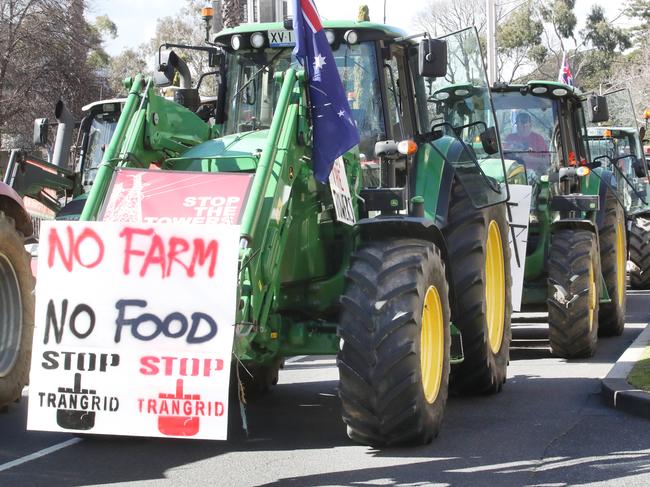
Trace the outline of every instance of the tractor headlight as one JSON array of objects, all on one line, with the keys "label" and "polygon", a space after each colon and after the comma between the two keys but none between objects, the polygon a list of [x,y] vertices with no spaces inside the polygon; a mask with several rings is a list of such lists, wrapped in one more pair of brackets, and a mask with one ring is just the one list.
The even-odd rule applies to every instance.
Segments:
[{"label": "tractor headlight", "polygon": [[231,37],[231,46],[233,50],[237,50],[240,49],[241,45],[241,36],[239,35],[235,35]]},{"label": "tractor headlight", "polygon": [[250,39],[250,43],[253,48],[261,48],[264,44],[264,37],[262,33],[260,32],[256,32],[251,35]]},{"label": "tractor headlight", "polygon": [[348,30],[344,35],[344,39],[346,43],[351,44],[349,45],[356,44],[358,41],[358,33],[354,30]]},{"label": "tractor headlight", "polygon": [[325,35],[329,45],[331,45],[334,43],[335,39],[335,35],[334,31],[330,29],[326,29],[325,31]]}]

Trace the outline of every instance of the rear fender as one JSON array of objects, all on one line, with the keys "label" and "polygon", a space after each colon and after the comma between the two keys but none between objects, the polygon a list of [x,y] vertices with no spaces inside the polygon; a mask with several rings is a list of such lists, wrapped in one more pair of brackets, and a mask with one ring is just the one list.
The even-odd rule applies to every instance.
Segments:
[{"label": "rear fender", "polygon": [[597,226],[590,220],[582,219],[565,219],[551,223],[551,233],[554,233],[560,230],[586,230],[591,232],[598,236]]},{"label": "rear fender", "polygon": [[450,302],[454,303],[451,267],[448,262],[448,254],[446,241],[442,232],[435,222],[427,218],[412,217],[408,216],[397,215],[395,216],[380,216],[373,218],[367,218],[359,220],[356,224],[356,227],[359,231],[362,242],[392,238],[415,238],[429,241],[435,244],[439,249],[445,265],[445,271],[450,293]]},{"label": "rear fender", "polygon": [[0,210],[13,219],[15,223],[17,230],[21,232],[26,238],[33,234],[33,226],[30,217],[25,208],[21,197],[10,187],[4,183],[0,183]]}]

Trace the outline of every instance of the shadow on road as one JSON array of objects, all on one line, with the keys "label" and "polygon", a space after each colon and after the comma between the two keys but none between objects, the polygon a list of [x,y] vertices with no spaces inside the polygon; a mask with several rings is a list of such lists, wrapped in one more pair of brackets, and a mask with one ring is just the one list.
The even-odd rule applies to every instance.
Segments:
[{"label": "shadow on road", "polygon": [[[125,438],[94,438],[0,473],[1,487],[26,486],[62,487],[165,479],[171,470],[182,477],[183,466],[197,475],[196,463],[210,459],[210,468],[201,477],[205,485],[231,485],[209,475],[219,475],[220,469],[240,469],[247,485],[255,485],[256,471],[271,467],[275,454],[291,452],[299,463],[305,451],[311,451],[322,457],[319,465],[325,473],[296,475],[301,469],[295,468],[269,485],[314,486],[339,485],[430,485],[438,482],[450,485],[483,486],[563,485],[613,481],[650,472],[650,422],[622,414],[601,404],[598,394],[600,384],[597,378],[556,377],[550,378],[521,374],[508,379],[503,392],[493,397],[450,398],[441,435],[429,446],[417,448],[394,448],[380,451],[353,445],[347,437],[341,420],[335,380],[281,384],[272,393],[247,407],[250,437],[243,434],[236,403],[231,406],[229,442]],[[534,339],[527,338],[520,343],[513,342],[512,360],[549,359],[547,351]],[[615,359],[639,331],[631,331],[600,348],[593,362]],[[647,311],[635,311],[631,320],[647,319]],[[240,453],[259,452],[260,462]],[[348,456],[360,460],[360,465],[352,467]],[[300,363],[295,370],[310,369],[309,363]],[[3,438],[0,448],[12,448]],[[629,299],[647,299],[646,294]],[[239,463],[239,458],[247,458],[249,463]],[[6,419],[0,418],[0,432]]]}]

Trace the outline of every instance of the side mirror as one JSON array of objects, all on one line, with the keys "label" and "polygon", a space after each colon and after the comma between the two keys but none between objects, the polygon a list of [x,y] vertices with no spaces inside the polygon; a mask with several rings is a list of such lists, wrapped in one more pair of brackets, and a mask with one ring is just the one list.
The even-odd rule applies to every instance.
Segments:
[{"label": "side mirror", "polygon": [[602,165],[602,161],[606,161],[607,164],[611,164],[612,162],[611,158],[606,155],[605,155],[594,158],[588,166],[592,169],[603,166]]},{"label": "side mirror", "polygon": [[36,146],[43,146],[47,145],[48,139],[48,131],[49,123],[47,118],[38,118],[34,120],[33,143]]},{"label": "side mirror", "polygon": [[632,164],[633,169],[636,177],[638,178],[642,178],[646,176],[646,175],[642,166],[641,162],[637,159],[635,158]]},{"label": "side mirror", "polygon": [[485,131],[481,132],[479,136],[483,149],[487,154],[491,155],[497,153],[499,149],[497,134],[495,127],[488,127]]},{"label": "side mirror", "polygon": [[589,114],[589,121],[592,123],[598,123],[607,121],[609,118],[607,99],[603,96],[593,95],[588,98],[587,103]]},{"label": "side mirror", "polygon": [[447,73],[447,44],[445,40],[425,38],[420,42],[418,52],[418,67],[420,76],[435,78],[438,77],[444,77]]},{"label": "side mirror", "polygon": [[208,53],[208,63],[209,67],[218,67],[222,66],[224,60],[224,56],[222,52],[215,49],[216,50],[210,50]]},{"label": "side mirror", "polygon": [[173,83],[175,72],[174,66],[177,56],[174,51],[161,51],[156,62],[157,69],[154,73],[154,85],[161,88],[171,86]]}]

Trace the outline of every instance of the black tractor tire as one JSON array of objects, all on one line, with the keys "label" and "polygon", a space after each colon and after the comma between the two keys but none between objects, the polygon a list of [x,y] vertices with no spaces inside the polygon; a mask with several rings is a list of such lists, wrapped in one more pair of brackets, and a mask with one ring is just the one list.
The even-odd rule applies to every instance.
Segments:
[{"label": "black tractor tire", "polygon": [[618,336],[623,333],[625,322],[626,301],[627,243],[624,211],[613,193],[608,190],[605,202],[603,225],[599,232],[600,258],[602,274],[611,302],[600,304],[598,323],[599,336]]},{"label": "black tractor tire", "polygon": [[16,230],[13,220],[0,211],[0,409],[19,399],[23,388],[28,382],[34,324],[34,281],[31,271],[29,257],[24,247],[22,235]]},{"label": "black tractor tire", "polygon": [[341,347],[337,361],[340,375],[339,394],[342,405],[342,415],[350,438],[359,443],[376,447],[400,444],[420,445],[429,443],[439,432],[448,394],[448,380],[450,363],[449,292],[445,274],[445,266],[439,250],[433,243],[424,240],[399,238],[372,242],[361,247],[354,255],[347,276],[346,289],[341,299],[342,308],[338,332],[341,339]]},{"label": "black tractor tire", "polygon": [[[449,256],[448,260],[451,270],[453,291],[452,322],[461,331],[464,361],[451,367],[450,388],[454,394],[467,395],[491,394],[499,392],[506,380],[511,336],[511,284],[509,236],[509,226],[506,214],[506,205],[502,204],[482,209],[475,209],[461,184],[456,184],[453,189],[448,222],[445,233]],[[496,225],[501,242],[500,251],[503,262],[503,274],[501,280],[500,302],[497,306],[488,304],[487,293],[495,284],[487,271],[488,241],[491,224]],[[501,308],[500,318],[494,319],[493,310]],[[491,329],[495,337],[491,345],[490,335]],[[500,331],[495,326],[502,326]]]},{"label": "black tractor tire", "polygon": [[629,258],[632,264],[630,272],[630,284],[633,289],[642,290],[650,289],[650,218],[644,217],[636,217],[632,222],[629,237]]},{"label": "black tractor tire", "polygon": [[547,298],[550,348],[553,355],[564,358],[592,357],[596,350],[598,331],[598,317],[600,290],[600,263],[596,236],[592,231],[584,230],[563,229],[553,233],[548,262],[548,294]]}]

